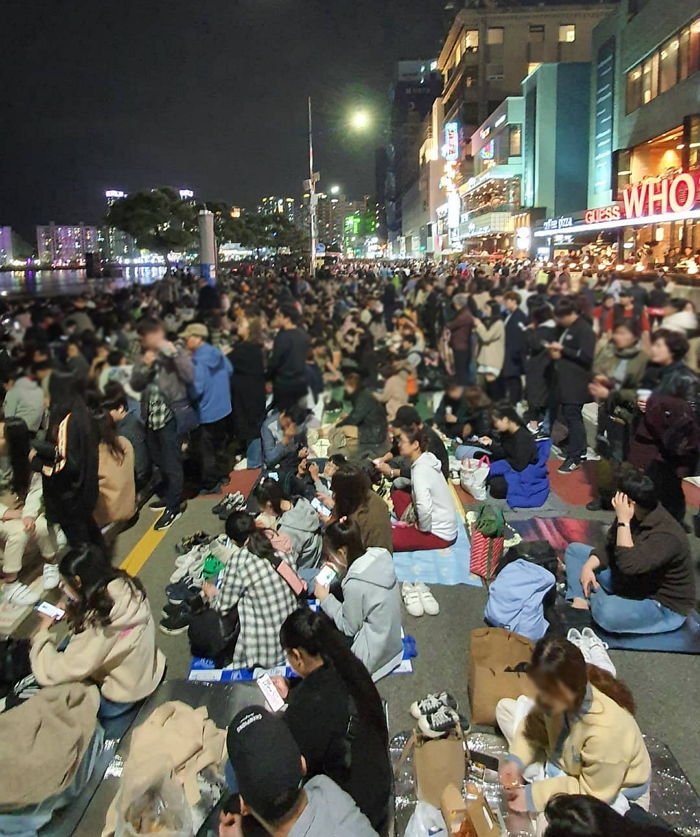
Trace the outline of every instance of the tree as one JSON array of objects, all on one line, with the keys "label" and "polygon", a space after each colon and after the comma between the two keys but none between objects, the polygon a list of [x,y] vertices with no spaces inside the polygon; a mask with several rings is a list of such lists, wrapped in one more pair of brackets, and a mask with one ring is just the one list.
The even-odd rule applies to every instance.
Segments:
[{"label": "tree", "polygon": [[105,219],[107,224],[120,230],[133,237],[139,248],[162,254],[168,264],[168,253],[174,250],[179,251],[187,250],[195,244],[197,232],[197,218],[198,208],[189,201],[183,200],[174,189],[167,187],[160,187],[149,191],[136,192],[116,201],[110,206]]}]

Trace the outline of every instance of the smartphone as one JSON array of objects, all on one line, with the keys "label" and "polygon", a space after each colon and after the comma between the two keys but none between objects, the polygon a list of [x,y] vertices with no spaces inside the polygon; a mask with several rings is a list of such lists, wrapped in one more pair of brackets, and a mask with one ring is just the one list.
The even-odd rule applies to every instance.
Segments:
[{"label": "smartphone", "polygon": [[41,601],[33,607],[39,613],[50,617],[57,621],[61,620],[65,615],[65,611],[45,601]]},{"label": "smartphone", "polygon": [[329,565],[324,565],[320,570],[315,580],[317,584],[323,587],[329,588],[333,582],[337,579],[338,574],[336,569]]},{"label": "smartphone", "polygon": [[269,674],[265,673],[260,676],[256,681],[259,688],[263,694],[272,712],[278,712],[285,707],[285,702],[273,682]]},{"label": "smartphone", "polygon": [[317,498],[313,498],[310,502],[315,511],[325,516],[332,516],[332,510],[327,507]]}]

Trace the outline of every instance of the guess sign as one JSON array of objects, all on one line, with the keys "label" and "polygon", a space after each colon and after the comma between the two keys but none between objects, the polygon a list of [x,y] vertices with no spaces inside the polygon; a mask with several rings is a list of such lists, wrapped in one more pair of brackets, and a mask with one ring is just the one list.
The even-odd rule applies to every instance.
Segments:
[{"label": "guess sign", "polygon": [[632,185],[623,191],[624,218],[636,218],[659,214],[686,212],[694,208],[700,199],[700,170],[690,173],[686,172],[670,177],[653,180]]}]

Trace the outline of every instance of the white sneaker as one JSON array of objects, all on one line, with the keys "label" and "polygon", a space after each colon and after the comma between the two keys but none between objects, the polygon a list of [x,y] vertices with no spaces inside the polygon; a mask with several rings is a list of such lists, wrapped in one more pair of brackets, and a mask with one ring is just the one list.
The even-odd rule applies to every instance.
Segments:
[{"label": "white sneaker", "polygon": [[43,589],[47,590],[55,589],[59,586],[60,576],[58,564],[45,562],[43,568]]},{"label": "white sneaker", "polygon": [[39,601],[40,597],[32,591],[28,585],[18,581],[15,581],[4,585],[3,597],[3,601],[17,607],[28,607],[34,605]]},{"label": "white sneaker", "polygon": [[405,581],[402,586],[402,597],[407,611],[411,616],[420,617],[424,616],[425,610],[420,593],[416,589],[415,585]]},{"label": "white sneaker", "polygon": [[445,706],[455,711],[459,710],[456,698],[444,691],[437,694],[430,694],[424,699],[420,701],[416,701],[411,705],[410,710],[411,715],[416,719],[429,715],[437,711],[440,707]]},{"label": "white sneaker", "polygon": [[414,586],[414,590],[418,594],[425,614],[434,616],[439,614],[440,608],[429,587],[424,582],[417,582]]},{"label": "white sneaker", "polygon": [[583,641],[580,631],[572,627],[567,634],[567,640],[581,650],[587,663],[589,661],[586,652],[582,646]]},{"label": "white sneaker", "polygon": [[457,712],[445,705],[441,705],[433,714],[421,716],[418,721],[418,727],[425,737],[433,739],[444,737],[460,725],[460,718]]},{"label": "white sneaker", "polygon": [[582,642],[588,653],[587,657],[587,661],[601,669],[605,670],[616,677],[616,668],[611,659],[607,651],[608,647],[594,632],[590,627],[586,627],[581,631]]}]

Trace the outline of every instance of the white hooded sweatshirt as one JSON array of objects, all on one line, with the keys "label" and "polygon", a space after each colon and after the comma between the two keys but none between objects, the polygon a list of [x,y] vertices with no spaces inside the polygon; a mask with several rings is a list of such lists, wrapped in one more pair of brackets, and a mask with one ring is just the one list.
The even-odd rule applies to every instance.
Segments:
[{"label": "white hooded sweatshirt", "polygon": [[457,536],[457,516],[450,488],[442,473],[440,462],[434,454],[426,451],[411,465],[411,478],[413,501],[417,516],[417,527],[421,532],[430,533],[450,543],[455,541]]}]

